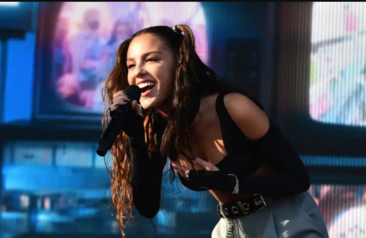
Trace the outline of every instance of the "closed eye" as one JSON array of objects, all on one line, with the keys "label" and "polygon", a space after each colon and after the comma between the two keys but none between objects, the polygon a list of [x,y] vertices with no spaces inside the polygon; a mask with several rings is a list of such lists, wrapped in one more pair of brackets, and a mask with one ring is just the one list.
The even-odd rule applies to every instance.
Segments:
[{"label": "closed eye", "polygon": [[158,59],[154,58],[149,58],[145,61],[149,62],[147,61],[158,61]]},{"label": "closed eye", "polygon": [[[159,60],[157,58],[149,58],[144,61],[146,62],[151,62],[149,61],[156,62]],[[134,67],[135,65],[136,64],[131,64],[126,67],[129,69],[130,69]]]}]

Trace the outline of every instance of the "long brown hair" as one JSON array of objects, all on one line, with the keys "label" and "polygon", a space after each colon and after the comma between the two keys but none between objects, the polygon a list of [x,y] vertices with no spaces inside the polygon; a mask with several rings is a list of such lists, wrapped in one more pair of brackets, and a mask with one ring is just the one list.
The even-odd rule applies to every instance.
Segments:
[{"label": "long brown hair", "polygon": [[[188,127],[188,120],[189,104],[192,98],[196,96],[201,96],[214,94],[223,91],[232,92],[234,91],[228,83],[217,76],[215,72],[203,63],[197,54],[195,48],[195,39],[192,31],[188,25],[178,25],[173,28],[165,26],[157,26],[146,28],[134,34],[131,38],[126,40],[119,46],[115,64],[105,83],[102,93],[105,106],[105,111],[103,119],[103,126],[108,125],[110,119],[108,113],[108,105],[112,100],[115,93],[128,87],[126,59],[127,51],[131,41],[136,37],[145,34],[151,34],[161,39],[172,51],[176,60],[175,80],[171,97],[171,110],[168,120],[163,122],[164,126],[159,126],[162,137],[160,145],[158,147],[165,161],[167,155],[172,161],[176,160],[178,155],[181,154],[187,157],[189,156],[191,147],[187,131]],[[114,158],[112,167],[110,172],[111,178],[111,189],[113,206],[116,211],[116,218],[124,237],[125,219],[131,217],[134,223],[132,211],[133,197],[129,180],[131,172],[131,161],[125,133],[121,132],[114,144],[111,151]],[[144,111],[145,130],[147,134],[147,138],[151,138],[151,135],[157,127],[153,124],[160,120],[151,120],[152,116],[158,114],[152,109]],[[147,140],[148,145],[151,150],[154,145]],[[184,159],[191,162],[188,158]]]}]

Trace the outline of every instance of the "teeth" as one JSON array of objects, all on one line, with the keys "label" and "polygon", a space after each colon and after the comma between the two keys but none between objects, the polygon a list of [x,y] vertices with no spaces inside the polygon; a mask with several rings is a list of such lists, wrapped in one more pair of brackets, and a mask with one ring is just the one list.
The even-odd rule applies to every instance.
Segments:
[{"label": "teeth", "polygon": [[156,84],[152,82],[145,82],[140,84],[137,86],[141,89],[146,87],[153,86]]}]

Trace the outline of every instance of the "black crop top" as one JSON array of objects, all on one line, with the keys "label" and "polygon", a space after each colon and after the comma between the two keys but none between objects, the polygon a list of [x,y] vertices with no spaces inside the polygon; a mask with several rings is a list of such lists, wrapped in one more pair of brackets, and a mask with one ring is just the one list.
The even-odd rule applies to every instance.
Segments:
[{"label": "black crop top", "polygon": [[[255,156],[255,153],[253,145],[253,141],[248,140],[241,130],[233,120],[227,110],[224,103],[224,98],[225,94],[221,93],[217,97],[215,106],[220,123],[222,135],[222,137],[227,154],[222,160],[215,165],[215,166],[221,170],[231,170],[234,168],[240,168],[240,172],[247,174],[250,174],[257,170],[264,161],[259,157]],[[183,178],[178,174],[180,178],[182,184],[188,188],[195,191],[206,191],[206,188],[195,188],[191,186],[185,178]]]},{"label": "black crop top", "polygon": [[[241,191],[247,191],[271,195],[288,195],[295,194],[307,191],[310,185],[309,177],[299,156],[272,121],[270,119],[270,129],[264,137],[256,141],[251,141],[243,134],[241,130],[232,119],[227,110],[224,104],[224,94],[218,94],[216,102],[216,109],[219,117],[223,139],[227,154],[216,166],[221,170],[219,171],[197,171],[191,170],[190,177],[194,177],[199,182],[192,186],[190,182],[183,178],[179,175],[182,184],[188,188],[195,191],[203,191],[209,189],[227,191],[232,191],[235,184],[235,179],[229,178],[227,173],[236,173],[240,181],[240,187]],[[163,167],[161,164],[162,158],[159,159],[156,152],[149,152],[150,155],[155,154],[153,159],[146,165],[146,160],[139,157],[148,157],[147,153],[143,156],[141,152],[135,152],[139,149],[139,145],[137,148],[132,148],[132,167],[134,172],[131,181],[135,205],[140,214],[148,218],[154,217],[158,211],[160,206],[160,193]],[[259,168],[264,161],[270,163],[276,172],[276,174],[261,175],[255,176],[250,175]],[[153,171],[147,167],[153,167],[161,169],[158,171]],[[153,166],[153,163],[159,163],[159,166]],[[152,192],[152,188],[160,190]],[[141,177],[150,178],[142,180]],[[149,189],[149,193],[143,192]],[[149,177],[146,173],[152,174]],[[139,167],[143,169],[136,169]]]}]

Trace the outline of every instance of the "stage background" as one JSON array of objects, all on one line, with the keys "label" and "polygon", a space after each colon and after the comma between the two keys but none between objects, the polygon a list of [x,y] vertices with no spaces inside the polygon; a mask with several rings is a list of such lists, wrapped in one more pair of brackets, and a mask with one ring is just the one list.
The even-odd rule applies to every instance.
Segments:
[{"label": "stage background", "polygon": [[[95,152],[100,134],[101,105],[100,100],[100,88],[112,64],[116,48],[121,41],[142,27],[164,24],[171,26],[181,23],[190,24],[196,36],[198,52],[204,61],[227,80],[242,87],[264,105],[266,111],[276,122],[299,152],[311,176],[312,185],[309,191],[319,205],[327,224],[331,238],[357,238],[366,236],[366,161],[365,132],[366,118],[365,87],[365,41],[366,19],[363,14],[366,3],[278,3],[230,2],[140,3],[136,2],[72,3],[22,3],[8,5],[0,4],[0,149],[0,192],[0,238],[27,237],[122,237],[110,210],[109,180],[103,158],[97,156]],[[161,210],[154,219],[160,237],[209,237],[218,219],[215,200],[207,193],[187,191],[179,184],[169,185],[169,177],[164,175]],[[138,230],[154,235],[151,223],[136,213]],[[137,232],[129,224],[126,237],[147,237]]]}]

